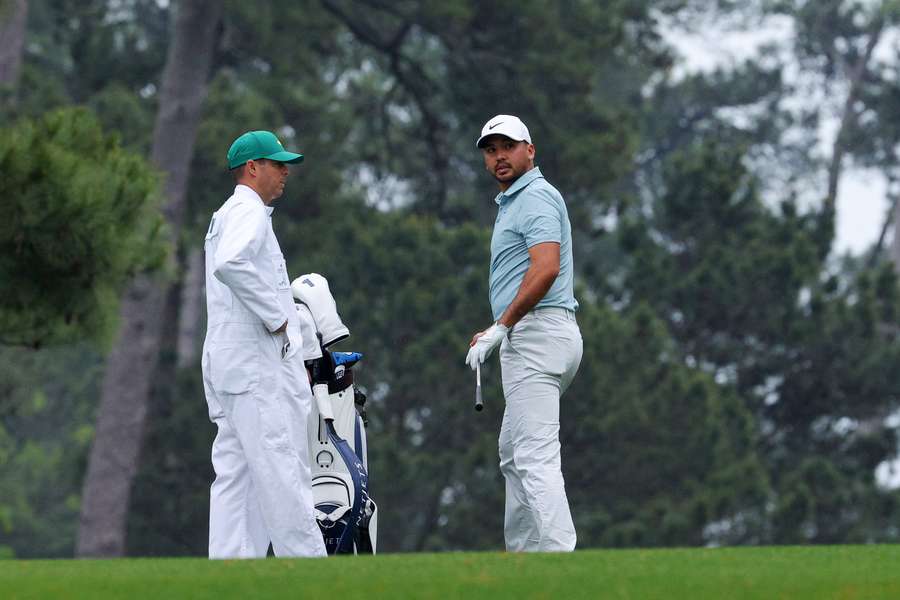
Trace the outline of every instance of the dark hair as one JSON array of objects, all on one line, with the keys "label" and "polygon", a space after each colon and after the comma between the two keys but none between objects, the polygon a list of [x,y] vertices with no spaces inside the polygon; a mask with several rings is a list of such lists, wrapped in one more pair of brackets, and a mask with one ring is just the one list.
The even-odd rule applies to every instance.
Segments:
[{"label": "dark hair", "polygon": [[[248,161],[232,169],[231,170],[234,182],[237,182],[243,177],[245,172]],[[258,164],[262,164],[270,162],[274,162],[269,159],[263,158],[257,159],[249,159]]]},{"label": "dark hair", "polygon": [[246,169],[246,162],[230,170],[234,181],[236,183],[243,177]]}]

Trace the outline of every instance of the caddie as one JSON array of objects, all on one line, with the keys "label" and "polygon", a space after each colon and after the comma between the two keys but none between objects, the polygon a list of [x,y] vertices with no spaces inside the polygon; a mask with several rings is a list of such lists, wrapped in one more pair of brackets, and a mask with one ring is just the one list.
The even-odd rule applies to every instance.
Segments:
[{"label": "caddie", "polygon": [[284,258],[272,227],[272,202],[282,195],[291,165],[303,161],[303,155],[286,151],[276,136],[269,131],[250,131],[237,138],[228,150],[227,161],[236,185],[234,192],[213,215],[205,238],[208,323],[202,358],[203,381],[211,420],[219,428],[211,450],[215,477],[210,492],[209,558],[264,558],[270,544],[278,557],[314,557],[327,555],[314,515],[306,427],[313,400],[301,353],[303,341]]},{"label": "caddie", "polygon": [[485,167],[498,183],[500,192],[495,198],[498,210],[492,234],[489,291],[494,324],[473,336],[466,360],[473,370],[499,346],[505,408],[499,438],[500,468],[506,483],[504,540],[508,551],[572,551],[577,543],[562,476],[559,434],[560,397],[574,378],[582,357],[582,340],[575,316],[578,305],[573,292],[573,261],[571,228],[564,199],[534,164],[536,151],[526,125],[516,116],[501,114],[487,120],[475,145],[482,153]]}]

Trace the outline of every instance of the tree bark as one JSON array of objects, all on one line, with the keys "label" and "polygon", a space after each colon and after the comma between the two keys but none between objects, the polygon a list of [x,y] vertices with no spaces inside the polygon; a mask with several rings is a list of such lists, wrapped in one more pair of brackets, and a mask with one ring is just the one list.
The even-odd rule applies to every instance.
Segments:
[{"label": "tree bark", "polygon": [[176,366],[180,369],[185,368],[194,363],[198,355],[199,328],[203,320],[205,271],[203,247],[197,246],[188,250],[186,260],[184,275],[180,297],[180,306],[176,346]]},{"label": "tree bark", "polygon": [[[161,349],[164,308],[172,283],[143,274],[132,283],[123,298],[119,337],[107,361],[97,419],[96,432],[85,477],[76,554],[81,557],[121,557],[125,551],[127,517],[133,480],[136,475],[148,409],[151,383]],[[166,203],[163,210],[169,225],[172,243],[177,246],[184,216],[186,188],[197,130],[212,68],[214,54],[221,28],[221,3],[215,0],[185,0],[177,5],[173,35],[163,74],[159,108],[154,129],[152,161],[167,177],[165,185]]]},{"label": "tree bark", "polygon": [[892,205],[891,209],[892,215],[894,233],[891,248],[890,256],[896,273],[900,274],[900,202],[897,194],[889,195]]},{"label": "tree bark", "polygon": [[889,259],[892,260],[896,270],[898,270],[898,254],[900,254],[900,245],[898,245],[896,220],[898,207],[900,196],[895,190],[897,179],[889,173],[887,187],[887,193],[888,209],[877,240],[869,255],[867,263],[868,268],[873,268],[877,263],[884,249],[888,232],[894,230],[894,237],[891,245]]},{"label": "tree bark", "polygon": [[0,85],[15,85],[18,79],[22,61],[27,19],[28,5],[27,0],[0,0]]}]

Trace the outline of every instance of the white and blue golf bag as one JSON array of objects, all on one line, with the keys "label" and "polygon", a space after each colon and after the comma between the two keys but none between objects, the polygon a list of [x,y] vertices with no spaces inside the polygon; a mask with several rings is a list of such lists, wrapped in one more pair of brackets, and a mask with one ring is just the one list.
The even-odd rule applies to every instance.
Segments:
[{"label": "white and blue golf bag", "polygon": [[320,275],[313,273],[296,278],[291,285],[300,319],[304,343],[303,357],[311,374],[315,401],[308,424],[308,437],[316,518],[329,554],[374,554],[376,550],[377,524],[377,506],[368,493],[368,463],[367,459],[365,397],[355,386],[352,368],[363,356],[358,352],[330,352],[327,347],[349,336],[349,331],[340,319],[326,279]]}]

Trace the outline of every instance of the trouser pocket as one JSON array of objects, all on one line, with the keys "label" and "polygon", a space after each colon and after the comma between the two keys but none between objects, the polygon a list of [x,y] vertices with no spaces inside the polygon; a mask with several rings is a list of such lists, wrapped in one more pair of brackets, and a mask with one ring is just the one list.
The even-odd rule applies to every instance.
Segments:
[{"label": "trouser pocket", "polygon": [[281,393],[270,394],[254,398],[258,405],[262,442],[264,447],[280,452],[291,452],[293,449],[290,436],[290,415],[286,405],[286,400]]},{"label": "trouser pocket", "polygon": [[514,328],[508,337],[508,346],[522,361],[525,366],[535,371],[561,378],[570,370],[575,362],[580,361],[582,340],[576,324],[568,319],[554,314],[543,314],[539,312],[526,315]]},{"label": "trouser pocket", "polygon": [[257,343],[249,341],[239,342],[214,342],[209,349],[210,380],[214,390],[218,393],[235,395],[248,393],[254,390],[259,383],[260,373],[260,349]]}]

